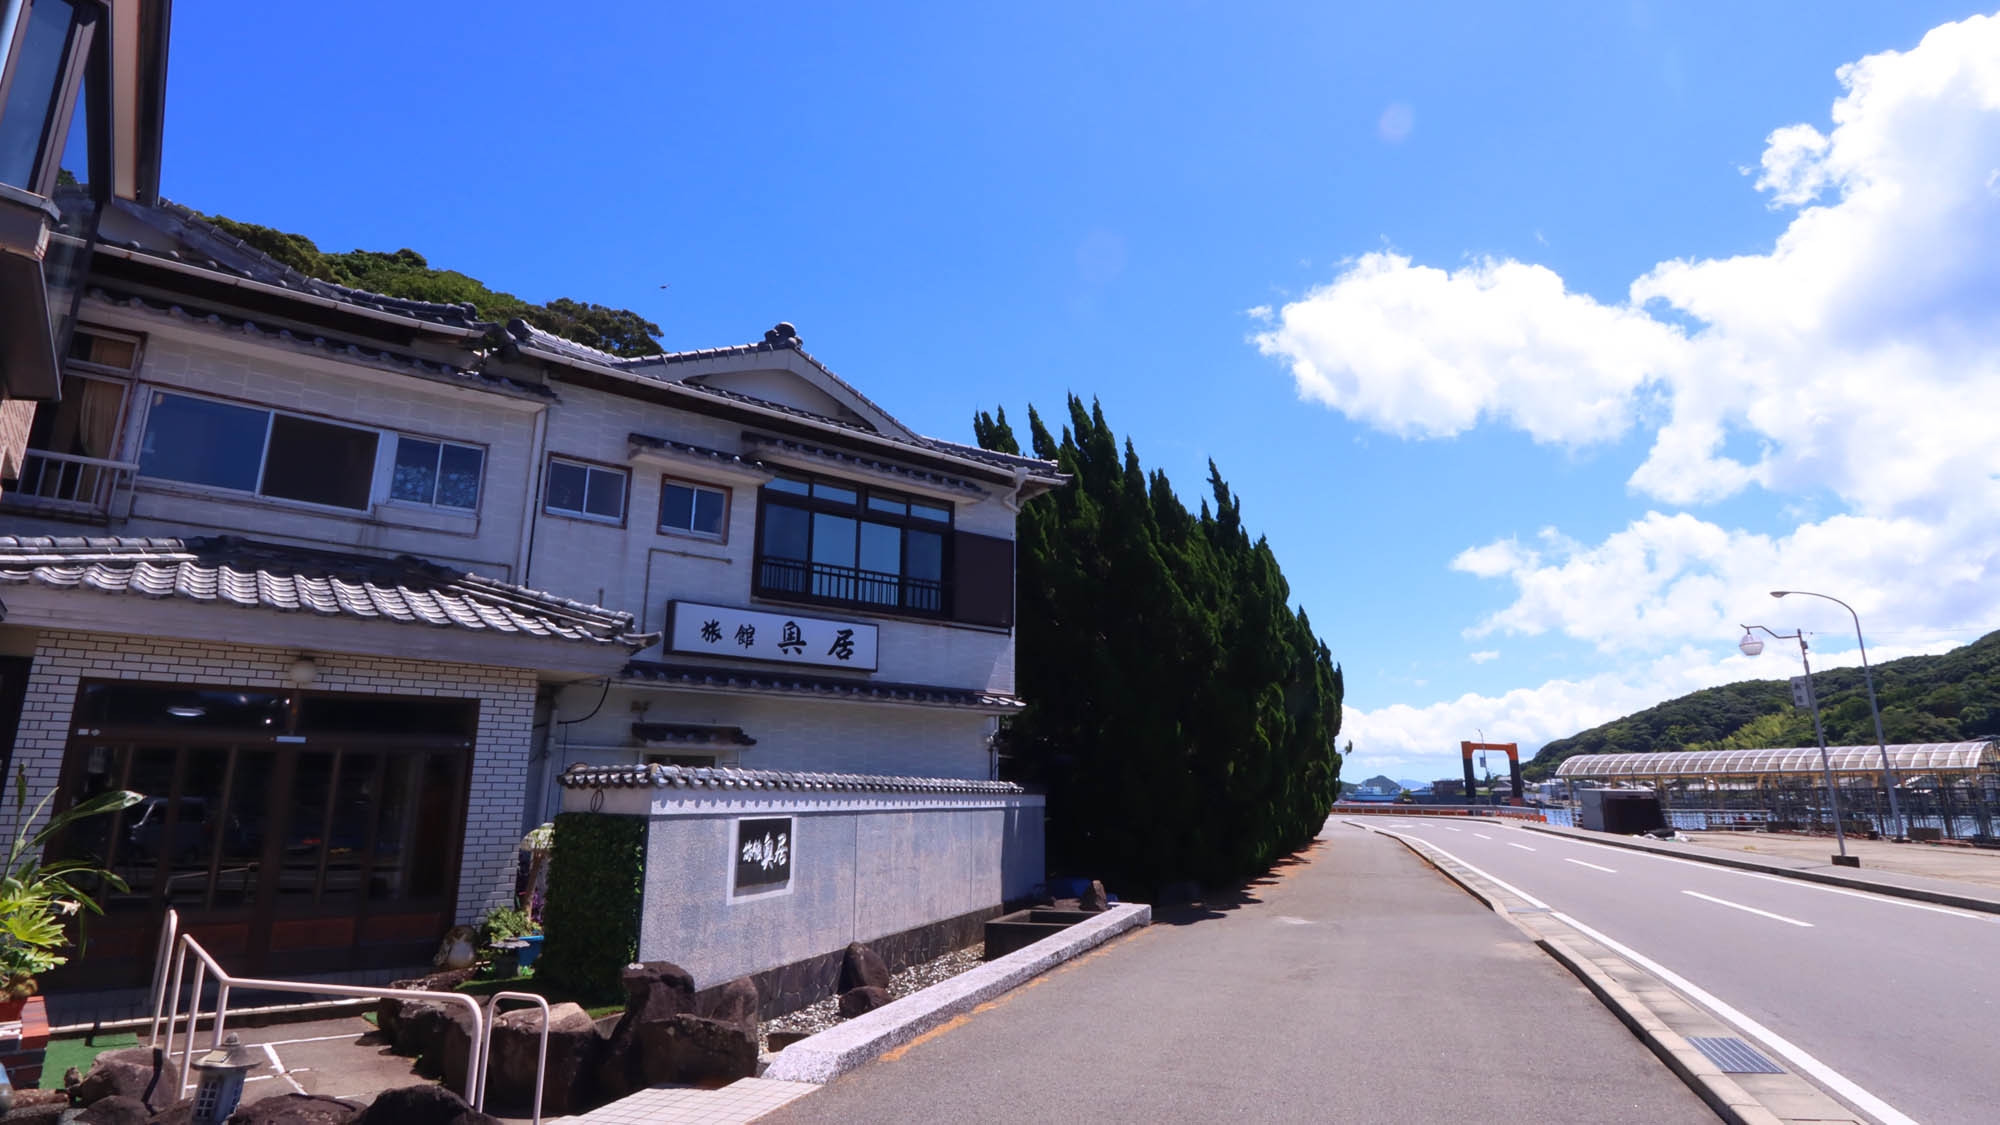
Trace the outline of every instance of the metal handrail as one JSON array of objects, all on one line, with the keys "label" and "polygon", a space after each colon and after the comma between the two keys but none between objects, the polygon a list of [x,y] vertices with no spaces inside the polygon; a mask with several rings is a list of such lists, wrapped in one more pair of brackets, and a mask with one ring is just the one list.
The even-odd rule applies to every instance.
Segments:
[{"label": "metal handrail", "polygon": [[167,999],[167,970],[169,958],[179,931],[179,919],[177,910],[170,908],[165,911],[160,938],[156,945],[156,962],[152,985],[152,1018],[148,1040],[149,1046],[158,1047],[159,1030]]},{"label": "metal handrail", "polygon": [[201,1014],[201,996],[207,974],[213,972],[219,990],[213,1015],[212,1048],[219,1049],[223,1046],[230,990],[238,986],[254,990],[367,998],[397,997],[410,1000],[458,1002],[466,1006],[473,1021],[466,1079],[466,1101],[471,1105],[478,1096],[485,1065],[486,1021],[478,1000],[466,994],[407,989],[386,989],[313,982],[296,982],[232,976],[187,932],[177,938],[170,986],[171,1006],[167,1021],[166,1057],[173,1057],[176,1024],[182,1015],[180,986],[189,952],[197,959],[188,998],[186,1033],[176,1095],[187,1089],[197,1027]]},{"label": "metal handrail", "polygon": [[539,1052],[535,1076],[533,1099],[533,1125],[541,1125],[542,1104],[548,1042],[552,1018],[550,1006],[546,998],[537,994],[515,991],[503,991],[492,995],[485,1031],[486,1041],[479,1054],[480,1064],[476,1082],[469,1082],[477,1092],[472,1100],[475,1111],[484,1112],[487,1071],[491,1058],[491,1037],[498,1020],[500,1001],[505,1000],[523,1000],[532,1002],[539,1007],[542,1017]]}]

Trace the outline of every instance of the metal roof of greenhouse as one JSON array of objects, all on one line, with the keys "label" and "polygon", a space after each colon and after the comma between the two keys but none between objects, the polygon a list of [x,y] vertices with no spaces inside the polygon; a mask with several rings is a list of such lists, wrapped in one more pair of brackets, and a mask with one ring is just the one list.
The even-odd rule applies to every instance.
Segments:
[{"label": "metal roof of greenhouse", "polygon": [[[1795,748],[1588,754],[1572,756],[1562,762],[1557,771],[1558,778],[1670,778],[1819,773],[1822,769],[1819,747]],[[2000,754],[1991,741],[1888,745],[1890,763],[1897,774],[1974,771],[1984,767],[2000,767]],[[1881,750],[1877,745],[1827,747],[1827,756],[1835,773],[1871,773],[1881,769]]]}]

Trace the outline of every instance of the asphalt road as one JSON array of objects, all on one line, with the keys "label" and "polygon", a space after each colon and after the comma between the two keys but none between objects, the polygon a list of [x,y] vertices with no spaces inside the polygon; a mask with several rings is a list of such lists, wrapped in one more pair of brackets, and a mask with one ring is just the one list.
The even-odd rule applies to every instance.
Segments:
[{"label": "asphalt road", "polygon": [[1715,1123],[1715,1115],[1570,975],[1513,928],[1391,839],[1335,822],[1306,857],[1250,891],[1249,901],[1176,924],[1165,921],[1103,947],[762,1119],[771,1122],[1073,1121],[1078,1120],[1433,1122]]},{"label": "asphalt road", "polygon": [[[1908,1119],[1939,1125],[2000,1121],[2000,916],[1963,911],[1583,842],[1505,825],[1426,822],[1413,819],[1379,825],[1425,840],[1660,964],[1790,1043]],[[1822,1074],[1816,1080],[1839,1095]]]}]

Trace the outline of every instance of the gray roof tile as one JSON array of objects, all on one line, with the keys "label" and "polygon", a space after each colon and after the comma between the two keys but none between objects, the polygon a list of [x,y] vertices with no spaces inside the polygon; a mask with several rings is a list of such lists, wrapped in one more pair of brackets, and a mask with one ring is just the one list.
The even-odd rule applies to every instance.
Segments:
[{"label": "gray roof tile", "polygon": [[591,766],[579,764],[572,766],[560,776],[560,785],[570,789],[647,788],[706,790],[759,790],[776,791],[996,795],[1020,795],[1026,792],[1020,785],[1010,782],[973,779],[745,769],[726,767],[689,767],[658,765]]},{"label": "gray roof tile", "polygon": [[658,636],[635,634],[633,616],[465,572],[411,556],[388,558],[344,554],[227,537],[189,538],[0,537],[0,587],[33,583],[58,588],[76,588],[334,616],[379,619],[599,644],[620,644],[636,651],[656,641]]}]

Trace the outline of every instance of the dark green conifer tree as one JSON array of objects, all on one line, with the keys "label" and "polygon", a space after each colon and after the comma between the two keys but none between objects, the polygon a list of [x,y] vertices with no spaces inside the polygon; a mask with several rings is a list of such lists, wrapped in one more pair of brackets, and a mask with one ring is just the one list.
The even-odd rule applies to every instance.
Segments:
[{"label": "dark green conifer tree", "polygon": [[[1211,462],[1208,499],[1192,514],[1160,471],[1147,476],[1129,439],[1121,449],[1100,408],[1071,396],[1060,439],[1029,409],[1030,439],[1035,456],[1057,461],[1075,482],[1027,504],[1018,523],[1018,686],[1030,705],[1006,730],[1008,770],[1048,795],[1047,845],[1052,872],[1097,877],[1140,894],[1180,880],[1216,884],[1256,874],[1314,838],[1339,792],[1341,673],[1302,610],[1292,610],[1288,586],[1267,541],[1248,537],[1239,501]],[[984,448],[1018,454],[1019,442],[1002,411],[974,418],[975,437]]]}]

